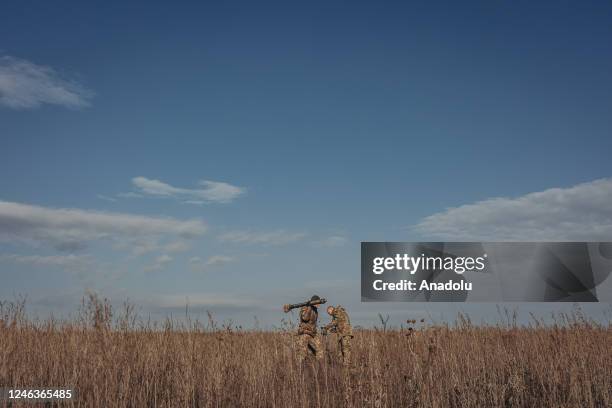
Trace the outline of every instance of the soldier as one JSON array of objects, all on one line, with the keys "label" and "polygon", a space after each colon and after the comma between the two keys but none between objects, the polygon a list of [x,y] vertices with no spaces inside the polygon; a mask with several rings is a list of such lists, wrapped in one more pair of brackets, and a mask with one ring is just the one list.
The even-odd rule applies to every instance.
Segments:
[{"label": "soldier", "polygon": [[[314,356],[317,360],[321,359],[323,355],[321,347],[321,342],[319,333],[317,331],[318,309],[318,305],[307,305],[300,308],[300,321],[298,329],[299,343],[300,351],[303,359],[305,359],[309,354]],[[312,295],[310,302],[320,301],[320,297],[316,295]]]},{"label": "soldier", "polygon": [[353,337],[352,329],[349,317],[346,311],[343,307],[338,305],[339,306],[329,306],[327,309],[327,313],[332,317],[332,321],[323,328],[324,332],[328,332],[336,333],[338,337],[339,356],[346,367],[350,362],[351,346],[350,342]]}]

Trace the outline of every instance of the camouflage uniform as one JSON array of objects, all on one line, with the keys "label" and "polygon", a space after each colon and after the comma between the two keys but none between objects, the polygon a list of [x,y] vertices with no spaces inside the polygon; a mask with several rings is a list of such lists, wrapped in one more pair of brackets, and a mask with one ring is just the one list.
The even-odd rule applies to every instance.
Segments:
[{"label": "camouflage uniform", "polygon": [[336,333],[338,337],[338,353],[344,365],[348,365],[350,361],[351,349],[351,340],[354,336],[353,335],[349,317],[345,309],[340,306],[335,306],[332,315],[331,313],[332,321],[324,327],[325,330],[331,332]]},{"label": "camouflage uniform", "polygon": [[298,342],[301,354],[301,358],[304,359],[310,354],[314,355],[316,359],[321,359],[323,355],[321,345],[321,341],[320,336],[317,330],[318,311],[316,307],[312,306],[303,306],[300,310],[300,322],[298,330]]}]

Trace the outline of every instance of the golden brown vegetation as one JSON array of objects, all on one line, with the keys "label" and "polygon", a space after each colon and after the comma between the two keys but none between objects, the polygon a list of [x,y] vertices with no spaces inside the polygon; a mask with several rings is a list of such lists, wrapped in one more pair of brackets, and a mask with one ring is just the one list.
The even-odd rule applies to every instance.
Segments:
[{"label": "golden brown vegetation", "polygon": [[[536,321],[528,327],[517,327],[512,321],[502,326],[475,326],[462,316],[454,326],[431,326],[409,320],[411,329],[377,330],[357,330],[353,345],[354,362],[350,370],[344,370],[330,354],[321,362],[298,363],[293,345],[293,334],[283,330],[268,332],[216,325],[212,318],[205,324],[193,322],[179,324],[170,320],[160,325],[139,321],[129,306],[116,318],[106,303],[92,296],[83,305],[79,318],[72,322],[32,321],[24,317],[22,305],[2,304],[0,331],[0,386],[23,387],[70,386],[77,390],[77,398],[66,405],[94,407],[127,406],[270,407],[363,406],[386,407],[490,407],[501,406],[534,407],[612,407],[612,333],[610,325],[595,324],[579,315],[560,316],[555,324],[546,326]],[[334,337],[325,339],[330,352],[335,348]]]}]

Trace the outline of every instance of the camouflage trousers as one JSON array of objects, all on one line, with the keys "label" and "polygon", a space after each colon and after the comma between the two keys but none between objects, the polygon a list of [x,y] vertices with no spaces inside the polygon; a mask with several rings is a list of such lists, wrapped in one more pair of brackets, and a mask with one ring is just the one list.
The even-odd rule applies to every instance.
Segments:
[{"label": "camouflage trousers", "polygon": [[351,353],[351,342],[352,336],[349,335],[345,336],[338,336],[338,356],[341,360],[344,365],[348,365],[350,363]]},{"label": "camouflage trousers", "polygon": [[306,334],[302,334],[298,335],[298,346],[301,360],[308,358],[309,356],[313,356],[318,360],[323,357],[323,352],[321,344],[321,339],[318,333],[313,336]]}]

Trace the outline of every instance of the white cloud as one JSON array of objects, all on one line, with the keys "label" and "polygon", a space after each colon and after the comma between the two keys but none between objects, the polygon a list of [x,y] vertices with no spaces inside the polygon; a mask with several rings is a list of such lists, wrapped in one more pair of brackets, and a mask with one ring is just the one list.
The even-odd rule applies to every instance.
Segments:
[{"label": "white cloud", "polygon": [[35,108],[45,104],[52,104],[72,108],[79,108],[89,106],[89,99],[93,96],[92,92],[73,80],[64,79],[52,68],[35,64],[28,61],[4,55],[0,60],[0,105],[15,109],[26,109]]},{"label": "white cloud", "polygon": [[225,255],[214,255],[205,260],[201,258],[196,256],[189,259],[190,266],[192,271],[198,272],[206,269],[211,266],[227,264],[227,263],[234,262],[236,259],[233,257]]},{"label": "white cloud", "polygon": [[97,198],[101,199],[102,200],[112,202],[116,202],[117,200],[117,199],[112,197],[100,194],[97,194]]},{"label": "white cloud", "polygon": [[282,245],[292,243],[302,239],[308,234],[301,232],[290,232],[283,230],[274,230],[276,231],[263,232],[241,231],[232,231],[226,232],[218,236],[218,240],[222,242],[255,244],[272,245]]},{"label": "white cloud", "polygon": [[229,256],[221,255],[216,255],[209,257],[205,263],[208,266],[215,265],[228,263],[234,261],[234,258]]},{"label": "white cloud", "polygon": [[178,237],[182,240],[190,239],[202,235],[206,230],[205,224],[200,219],[182,220],[171,218],[142,216],[118,213],[112,213],[75,209],[56,209],[4,201],[0,201],[0,241],[14,242],[18,241],[33,244],[46,244],[61,250],[72,250],[81,248],[89,241],[108,239],[120,244],[128,242],[138,243]]},{"label": "white cloud", "polygon": [[198,183],[198,188],[191,189],[175,187],[162,181],[140,177],[136,177],[132,179],[133,185],[138,189],[138,193],[142,195],[180,199],[185,203],[191,204],[222,203],[229,203],[246,192],[245,188],[232,185],[227,183],[214,181],[205,180]]},{"label": "white cloud", "polygon": [[162,246],[162,250],[169,253],[176,253],[185,252],[191,249],[191,244],[188,242],[184,240],[178,240],[180,241],[176,241],[170,242]]},{"label": "white cloud", "polygon": [[124,193],[119,193],[118,192],[117,197],[124,198],[141,198],[144,196],[142,195],[137,193],[131,192],[122,192]]},{"label": "white cloud", "polygon": [[118,249],[130,250],[133,255],[139,256],[154,252],[173,253],[185,252],[191,249],[191,243],[184,239],[166,242],[161,242],[160,237],[136,237],[138,238],[123,240],[118,242],[115,247]]},{"label": "white cloud", "polygon": [[122,239],[115,243],[115,249],[123,250],[127,250],[131,252],[135,256],[141,256],[159,250],[160,248],[159,240],[153,237],[140,237],[138,238]]},{"label": "white cloud", "polygon": [[327,237],[315,242],[315,245],[323,247],[326,247],[331,248],[344,246],[347,242],[348,241],[346,237],[341,235],[334,235]]},{"label": "white cloud", "polygon": [[548,241],[583,240],[587,241],[612,239],[612,179],[601,179],[580,184],[567,188],[553,188],[515,198],[494,198],[445,210],[427,217],[413,228],[426,236],[450,240],[481,240],[498,241],[519,240]]},{"label": "white cloud", "polygon": [[154,259],[153,263],[145,267],[145,271],[149,272],[162,269],[166,266],[171,262],[173,261],[173,257],[172,257],[167,254],[162,254]]},{"label": "white cloud", "polygon": [[7,262],[37,266],[52,267],[57,267],[69,270],[81,270],[93,264],[93,261],[91,257],[86,255],[52,255],[48,256],[32,255],[4,254],[0,256],[0,262]]}]

